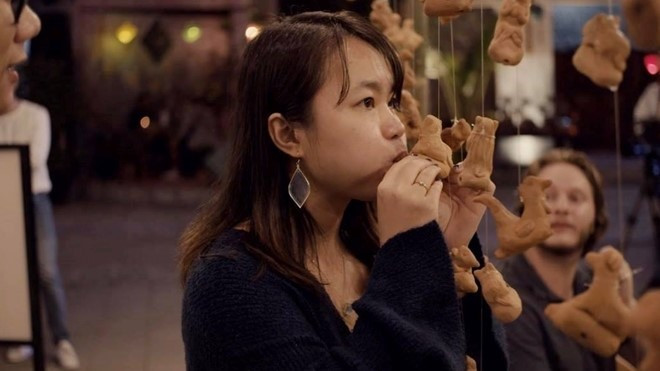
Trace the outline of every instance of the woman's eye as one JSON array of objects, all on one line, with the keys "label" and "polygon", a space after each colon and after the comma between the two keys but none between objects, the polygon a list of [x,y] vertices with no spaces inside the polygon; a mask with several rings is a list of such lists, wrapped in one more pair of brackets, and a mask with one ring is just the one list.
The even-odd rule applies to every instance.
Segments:
[{"label": "woman's eye", "polygon": [[375,105],[374,99],[370,97],[368,98],[363,99],[361,103],[367,108],[373,108]]},{"label": "woman's eye", "polygon": [[389,107],[398,111],[400,111],[400,103],[397,99],[393,98],[388,102],[388,105]]}]

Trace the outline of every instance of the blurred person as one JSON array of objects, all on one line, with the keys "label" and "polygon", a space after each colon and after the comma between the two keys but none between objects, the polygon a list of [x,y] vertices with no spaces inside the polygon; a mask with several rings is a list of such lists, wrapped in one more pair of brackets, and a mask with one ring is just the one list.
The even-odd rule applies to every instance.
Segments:
[{"label": "blurred person", "polygon": [[[182,315],[182,332],[188,370],[297,370],[308,369],[341,370],[466,370],[466,355],[496,371],[508,368],[502,330],[479,292],[458,298],[448,246],[468,245],[483,265],[483,254],[475,234],[486,207],[473,201],[477,192],[453,184],[451,197],[438,176],[440,168],[424,158],[407,155],[405,128],[397,116],[404,75],[397,53],[381,32],[363,18],[346,13],[313,12],[285,18],[265,28],[245,49],[239,80],[231,155],[223,185],[182,236],[180,267],[185,288]],[[460,165],[451,175],[462,171]]]},{"label": "blurred person", "polygon": [[[24,47],[25,42],[37,35],[41,27],[40,19],[24,1],[4,0],[0,2],[0,60],[3,64],[0,76],[0,144],[29,144],[32,175],[32,185],[39,265],[40,287],[43,294],[47,318],[53,337],[57,359],[60,365],[67,369],[75,369],[79,367],[78,357],[70,341],[65,321],[65,296],[57,262],[57,239],[51,203],[48,194],[52,187],[47,167],[47,160],[50,148],[50,116],[45,108],[28,101],[18,99],[14,94],[20,79],[15,67],[28,59]],[[6,353],[7,360],[12,363],[24,361],[31,358],[34,350],[29,346],[9,347]]]},{"label": "blurred person", "polygon": [[[503,262],[500,269],[506,281],[519,293],[523,303],[523,312],[517,320],[505,325],[511,363],[510,371],[552,371],[557,370],[602,371],[615,370],[615,357],[603,358],[583,347],[556,328],[543,312],[547,304],[565,301],[586,290],[591,279],[590,274],[582,262],[584,255],[593,249],[597,241],[604,233],[608,224],[601,175],[595,166],[584,153],[568,149],[552,149],[527,168],[527,175],[535,175],[552,180],[552,185],[545,191],[553,235],[542,243]],[[630,306],[634,303],[632,277],[629,266],[625,264],[621,274],[623,278],[621,292],[624,303]]]}]

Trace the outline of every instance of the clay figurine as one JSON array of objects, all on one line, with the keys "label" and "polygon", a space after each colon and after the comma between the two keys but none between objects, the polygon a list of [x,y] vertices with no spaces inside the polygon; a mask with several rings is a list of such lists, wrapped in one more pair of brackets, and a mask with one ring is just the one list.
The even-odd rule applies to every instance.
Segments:
[{"label": "clay figurine", "polygon": [[423,10],[426,15],[430,17],[450,17],[452,18],[457,16],[472,9],[472,0],[423,0]]},{"label": "clay figurine", "polygon": [[583,39],[572,59],[573,64],[578,71],[586,76],[597,85],[607,88],[614,89],[619,85],[623,78],[623,73],[626,67],[626,61],[631,51],[630,43],[619,29],[619,18],[600,13],[590,19],[583,28]]},{"label": "clay figurine", "polygon": [[475,121],[475,125],[467,139],[466,145],[467,153],[465,160],[463,162],[463,169],[457,179],[459,186],[469,187],[476,190],[481,190],[488,191],[491,187],[490,175],[493,169],[493,157],[495,142],[495,132],[498,126],[498,122],[485,117],[477,116]]},{"label": "clay figurine", "polygon": [[467,246],[462,245],[458,248],[452,248],[450,252],[456,286],[459,298],[464,296],[467,293],[473,293],[478,291],[478,287],[471,269],[479,267],[479,262]]},{"label": "clay figurine", "polygon": [[440,168],[439,176],[444,179],[448,176],[453,166],[452,151],[450,147],[441,140],[442,121],[432,115],[427,115],[423,121],[419,133],[419,140],[412,149],[410,153],[428,158]]},{"label": "clay figurine", "polygon": [[468,356],[466,356],[466,371],[477,371],[477,366],[476,361],[472,358]]},{"label": "clay figurine", "polygon": [[383,31],[386,36],[399,52],[406,50],[414,53],[415,50],[422,44],[423,40],[422,36],[415,32],[412,19],[405,19],[400,27],[392,27],[388,28]]},{"label": "clay figurine", "polygon": [[422,124],[421,115],[419,111],[419,104],[409,91],[403,89],[401,96],[400,109],[396,113],[400,120],[404,125],[406,129],[406,135],[408,140],[417,140],[419,136],[419,131]]},{"label": "clay figurine", "polygon": [[632,311],[631,315],[633,330],[640,337],[646,353],[639,367],[639,371],[656,371],[660,362],[660,288],[655,288],[648,291],[641,297]]},{"label": "clay figurine", "polygon": [[506,65],[518,65],[524,56],[524,27],[529,20],[531,4],[531,0],[504,0],[500,9],[497,20],[493,38],[489,46],[488,51],[489,56],[496,62]]},{"label": "clay figurine", "polygon": [[517,292],[505,282],[504,278],[491,262],[487,262],[484,268],[474,271],[474,274],[481,284],[484,298],[489,305],[494,316],[503,323],[508,323],[518,318],[522,311],[522,305],[521,300]]},{"label": "clay figurine", "polygon": [[545,201],[545,194],[544,190],[550,186],[552,181],[534,176],[526,176],[518,187],[518,191],[524,207],[523,214],[519,217],[508,211],[504,205],[490,194],[484,193],[474,197],[474,201],[485,204],[493,215],[496,223],[496,231],[498,239],[498,247],[494,254],[500,259],[520,253],[533,246],[545,240],[553,234],[548,216],[549,210]]},{"label": "clay figurine", "polygon": [[397,28],[400,27],[401,22],[401,18],[399,14],[394,12],[391,8],[388,0],[374,0],[371,5],[370,20],[376,27],[382,31],[393,27]]},{"label": "clay figurine", "polygon": [[622,0],[622,7],[623,13],[627,21],[627,28],[628,34],[637,48],[650,51],[655,51],[660,50],[660,0]]},{"label": "clay figurine", "polygon": [[471,127],[469,123],[464,119],[460,119],[453,124],[451,128],[444,128],[441,134],[443,140],[454,152],[460,149],[463,144],[467,139],[471,132]]},{"label": "clay figurine", "polygon": [[586,263],[592,268],[594,275],[592,283],[586,291],[566,301],[556,304],[550,304],[545,308],[545,313],[557,328],[585,347],[604,357],[614,356],[622,341],[631,333],[630,310],[624,303],[620,295],[620,272],[625,262],[621,253],[609,245],[598,252],[589,252],[585,257]]}]

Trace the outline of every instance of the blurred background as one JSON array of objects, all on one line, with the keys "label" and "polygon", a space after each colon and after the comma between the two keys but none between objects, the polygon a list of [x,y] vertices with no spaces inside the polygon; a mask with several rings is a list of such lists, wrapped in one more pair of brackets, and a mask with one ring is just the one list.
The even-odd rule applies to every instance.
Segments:
[{"label": "blurred background", "polygon": [[[180,331],[180,288],[176,269],[177,239],[216,181],[222,181],[234,98],[236,70],[244,46],[275,16],[310,10],[351,10],[368,17],[372,0],[30,0],[30,4],[41,18],[43,30],[29,45],[30,60],[23,68],[19,95],[46,106],[52,115],[52,143],[49,163],[60,246],[60,263],[67,293],[72,340],[78,350],[84,370],[184,370],[184,362]],[[416,30],[425,40],[413,60],[417,78],[413,93],[421,103],[422,114],[431,113],[447,122],[455,116],[472,120],[482,112],[499,120],[494,175],[498,198],[511,207],[515,203],[519,172],[545,150],[560,145],[586,151],[605,175],[607,203],[612,224],[603,242],[617,244],[624,229],[617,216],[637,217],[625,255],[633,267],[643,269],[635,277],[638,293],[649,279],[655,237],[648,204],[657,202],[660,173],[659,142],[641,141],[647,128],[633,117],[635,106],[645,88],[658,79],[659,54],[633,49],[618,93],[623,163],[621,187],[617,187],[614,94],[595,85],[574,69],[570,59],[581,41],[582,26],[595,13],[609,10],[606,0],[534,0],[523,62],[517,68],[496,66],[482,52],[491,39],[500,1],[484,0],[483,19],[479,1],[474,1],[474,10],[453,23],[453,30],[424,15],[418,0],[394,0],[389,4],[404,17],[414,19]],[[635,205],[642,183],[655,181],[654,193]],[[495,236],[493,221],[481,227],[487,249]],[[0,358],[0,370],[30,370],[32,364],[9,365]],[[617,200],[619,190],[625,200],[621,206]],[[615,1],[614,13],[621,13]]]}]

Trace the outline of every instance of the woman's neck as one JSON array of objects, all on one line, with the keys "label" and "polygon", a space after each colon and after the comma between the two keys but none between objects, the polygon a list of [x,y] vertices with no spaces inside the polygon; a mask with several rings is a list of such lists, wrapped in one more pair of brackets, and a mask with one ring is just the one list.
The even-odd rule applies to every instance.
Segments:
[{"label": "woman's neck", "polygon": [[344,213],[350,200],[345,200],[332,197],[325,197],[322,195],[311,193],[304,207],[312,216],[318,227],[318,232],[315,237],[316,241],[315,251],[317,254],[335,258],[344,254],[345,250],[342,245],[339,235],[339,231]]},{"label": "woman's neck", "polygon": [[526,251],[524,255],[527,260],[532,266],[540,277],[543,282],[550,291],[564,300],[571,299],[574,295],[574,290],[573,285],[581,253],[577,251],[573,254],[562,255],[554,254],[541,247],[535,246]]}]

